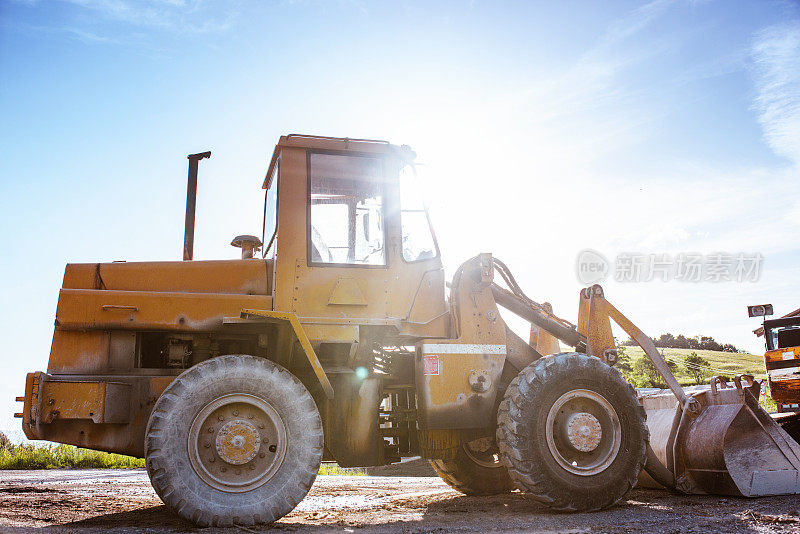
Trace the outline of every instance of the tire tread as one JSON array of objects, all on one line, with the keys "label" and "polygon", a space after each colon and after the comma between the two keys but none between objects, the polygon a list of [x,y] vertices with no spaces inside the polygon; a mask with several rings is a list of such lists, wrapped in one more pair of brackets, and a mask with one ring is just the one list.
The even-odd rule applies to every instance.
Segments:
[{"label": "tire tread", "polygon": [[[165,504],[185,519],[203,527],[211,526],[226,527],[236,524],[247,526],[275,521],[293,509],[305,497],[316,478],[322,455],[324,440],[323,429],[316,404],[307,389],[293,374],[271,361],[246,355],[226,355],[202,362],[187,370],[170,384],[157,401],[148,423],[145,440],[146,466],[153,488]],[[259,504],[260,510],[254,513],[241,513],[252,507],[243,496],[241,510],[209,512],[202,507],[202,503],[196,503],[191,495],[183,491],[184,486],[176,483],[174,470],[167,467],[172,464],[166,456],[165,429],[172,415],[179,410],[183,393],[189,391],[191,383],[212,380],[234,369],[251,368],[253,373],[272,375],[283,391],[278,394],[288,395],[308,413],[305,439],[308,452],[297,458],[299,464],[294,471],[295,477],[287,480],[283,487]]]},{"label": "tire tread", "polygon": [[[562,353],[537,360],[526,367],[510,384],[498,410],[498,425],[496,437],[501,456],[511,477],[518,486],[537,500],[555,510],[567,512],[600,510],[613,505],[623,498],[635,484],[639,473],[644,465],[646,448],[649,435],[644,410],[639,403],[634,388],[624,380],[618,370],[593,357],[578,353]],[[644,438],[637,451],[631,451],[635,457],[635,466],[618,486],[609,488],[604,498],[582,498],[578,492],[566,492],[546,476],[544,470],[539,468],[537,460],[530,453],[528,445],[531,439],[543,439],[543,436],[529,436],[527,430],[531,410],[538,401],[538,393],[555,381],[576,376],[578,373],[587,376],[602,376],[602,380],[624,383],[629,400],[637,407],[635,413],[638,430]]]}]

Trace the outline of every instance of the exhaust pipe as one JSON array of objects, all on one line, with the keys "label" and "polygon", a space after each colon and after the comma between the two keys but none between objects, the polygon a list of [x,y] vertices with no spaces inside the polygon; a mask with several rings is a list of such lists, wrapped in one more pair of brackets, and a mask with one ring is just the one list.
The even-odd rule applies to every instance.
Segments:
[{"label": "exhaust pipe", "polygon": [[197,185],[198,165],[199,160],[211,157],[211,151],[187,155],[189,162],[187,193],[185,223],[185,229],[183,255],[183,260],[188,261],[193,259],[193,250],[195,219]]}]

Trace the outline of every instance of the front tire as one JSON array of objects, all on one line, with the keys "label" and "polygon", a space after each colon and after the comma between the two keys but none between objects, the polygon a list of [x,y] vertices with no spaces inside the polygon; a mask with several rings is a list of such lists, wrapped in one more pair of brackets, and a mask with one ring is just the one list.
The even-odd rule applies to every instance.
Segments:
[{"label": "front tire", "polygon": [[303,384],[287,370],[268,360],[245,355],[227,355],[205,361],[185,371],[168,386],[156,403],[147,426],[145,448],[147,470],[155,491],[165,504],[184,518],[200,526],[250,525],[275,521],[291,511],[305,497],[316,477],[323,452],[323,428],[315,402]]},{"label": "front tire", "polygon": [[510,383],[498,412],[497,439],[502,458],[517,486],[551,508],[562,511],[580,512],[597,510],[611,506],[624,497],[634,485],[644,464],[649,437],[644,409],[639,403],[635,390],[623,379],[618,370],[607,365],[597,358],[578,353],[565,353],[546,357],[531,363]]}]

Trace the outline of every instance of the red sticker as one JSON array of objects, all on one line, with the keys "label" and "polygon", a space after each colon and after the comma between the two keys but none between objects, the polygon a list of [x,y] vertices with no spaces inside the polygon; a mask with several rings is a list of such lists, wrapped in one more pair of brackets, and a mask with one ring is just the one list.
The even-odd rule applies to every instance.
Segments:
[{"label": "red sticker", "polygon": [[439,366],[439,359],[437,355],[424,355],[423,359],[424,369],[424,375],[440,375]]}]

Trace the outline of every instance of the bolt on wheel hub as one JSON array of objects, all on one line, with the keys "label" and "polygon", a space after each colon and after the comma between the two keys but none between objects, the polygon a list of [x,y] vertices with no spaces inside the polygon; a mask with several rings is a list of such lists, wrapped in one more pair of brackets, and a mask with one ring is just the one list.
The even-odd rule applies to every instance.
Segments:
[{"label": "bolt on wheel hub", "polygon": [[221,459],[230,464],[237,465],[244,464],[254,459],[261,445],[261,436],[256,427],[252,424],[239,418],[226,423],[222,426],[217,434],[216,440],[216,450]]},{"label": "bolt on wheel hub", "polygon": [[596,449],[602,440],[602,428],[598,419],[590,413],[580,412],[569,416],[567,422],[567,437],[570,445],[577,450],[583,452],[590,452]]}]

